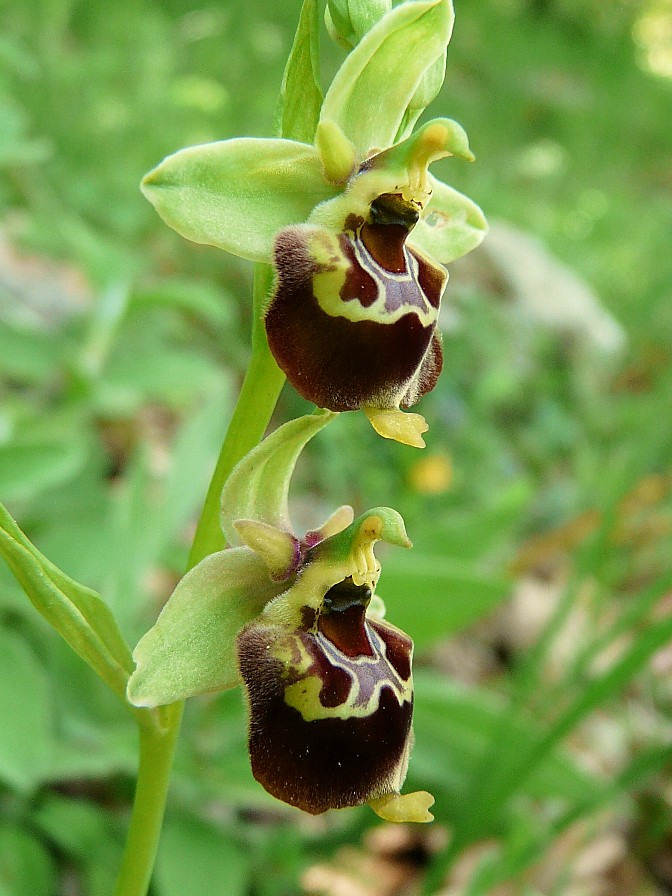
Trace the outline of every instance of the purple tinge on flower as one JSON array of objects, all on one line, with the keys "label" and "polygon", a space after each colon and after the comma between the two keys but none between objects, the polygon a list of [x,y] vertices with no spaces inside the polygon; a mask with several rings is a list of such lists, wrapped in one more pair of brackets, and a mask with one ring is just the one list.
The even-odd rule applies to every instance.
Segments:
[{"label": "purple tinge on flower", "polygon": [[391,408],[408,407],[434,387],[442,366],[441,342],[436,326],[441,297],[447,278],[446,270],[405,243],[419,217],[419,204],[396,193],[385,193],[371,203],[367,217],[354,214],[347,216],[340,234],[320,225],[306,224],[286,228],[278,234],[275,244],[277,288],[265,318],[270,349],[293,385],[308,400],[335,411],[354,410],[364,406]]},{"label": "purple tinge on flower", "polygon": [[405,777],[412,738],[412,640],[401,631],[383,621],[365,616],[372,589],[348,579],[328,589],[318,610],[305,606],[299,628],[255,620],[242,629],[237,641],[239,664],[249,703],[249,745],[253,774],[271,795],[315,815],[328,809],[358,805],[399,791]]}]

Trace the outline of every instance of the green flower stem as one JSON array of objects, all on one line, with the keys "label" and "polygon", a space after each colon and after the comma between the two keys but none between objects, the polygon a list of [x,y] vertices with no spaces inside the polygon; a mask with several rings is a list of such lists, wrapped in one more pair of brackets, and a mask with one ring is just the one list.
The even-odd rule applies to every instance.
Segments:
[{"label": "green flower stem", "polygon": [[192,546],[188,564],[190,569],[207,555],[224,548],[225,544],[219,521],[221,491],[231,471],[241,458],[260,442],[269,423],[285,380],[285,375],[278,367],[268,347],[263,322],[263,311],[272,281],[273,273],[270,266],[257,263],[255,267],[254,288],[254,318],[252,332],[252,356],[207,494]]},{"label": "green flower stem", "polygon": [[152,724],[140,725],[140,753],[136,792],[124,855],[115,890],[115,896],[145,896],[151,878],[161,830],[174,751],[183,710],[183,703],[175,703],[162,708],[160,714],[162,725]]},{"label": "green flower stem", "polygon": [[[220,495],[225,482],[234,466],[260,441],[269,423],[285,379],[268,349],[263,322],[263,312],[273,275],[269,265],[256,265],[254,281],[254,315],[252,331],[252,357],[207,494],[190,553],[187,571],[209,554],[226,546],[220,525]],[[184,702],[175,702],[158,710],[137,711],[148,714],[140,719],[140,755],[134,804],[123,860],[114,896],[146,896],[158,847],[175,747],[184,707]]]}]

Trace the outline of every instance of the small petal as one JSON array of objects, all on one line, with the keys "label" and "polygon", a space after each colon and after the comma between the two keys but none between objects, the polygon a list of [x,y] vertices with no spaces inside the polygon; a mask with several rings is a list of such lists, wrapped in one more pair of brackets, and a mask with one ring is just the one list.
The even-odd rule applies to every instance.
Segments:
[{"label": "small petal", "polygon": [[261,557],[274,581],[284,581],[297,570],[301,557],[300,543],[297,538],[285,531],[255,520],[236,520],[233,525],[236,531],[245,544]]},{"label": "small petal", "polygon": [[234,548],[209,555],[188,573],[178,584],[155,624],[140,640],[133,654],[136,667],[128,682],[128,699],[133,705],[149,707],[170,703],[197,694],[235,687],[239,680],[235,651],[235,638],[240,629],[261,612],[266,604],[287,587],[272,581],[262,560],[248,548]]},{"label": "small petal", "polygon": [[317,129],[315,142],[324,168],[326,178],[332,183],[338,185],[344,185],[353,172],[356,159],[354,147],[335,122],[326,119],[319,122]]},{"label": "small petal", "polygon": [[235,255],[254,261],[269,262],[271,255],[274,235],[283,227],[306,220],[315,205],[335,196],[337,190],[325,180],[321,159],[314,147],[290,140],[251,138],[241,138],[186,148],[169,156],[145,177],[142,184],[143,192],[167,224],[187,239],[221,248]]},{"label": "small petal", "polygon": [[347,528],[354,521],[354,509],[349,505],[341,505],[318,529],[307,532],[302,543],[308,547],[312,547],[320,542],[341,532]]}]

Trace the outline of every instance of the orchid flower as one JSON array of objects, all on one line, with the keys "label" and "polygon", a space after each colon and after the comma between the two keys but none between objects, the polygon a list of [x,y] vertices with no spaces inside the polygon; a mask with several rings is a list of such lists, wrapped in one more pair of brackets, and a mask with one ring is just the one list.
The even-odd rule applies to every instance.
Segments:
[{"label": "orchid flower", "polygon": [[[439,117],[412,133],[415,122],[441,86],[454,17],[450,0],[415,0],[388,10],[361,38],[333,78],[311,132],[313,143],[281,138],[238,138],[187,148],[170,156],[144,178],[143,191],[167,223],[188,239],[215,246],[242,258],[274,265],[275,284],[264,314],[269,346],[277,362],[295,388],[316,406],[336,411],[363,409],[380,435],[422,447],[426,425],[421,415],[400,413],[435,386],[443,361],[437,319],[447,276],[445,265],[479,245],[487,228],[482,212],[470,199],[430,175],[428,165],[444,156],[473,159],[464,130],[454,121]],[[338,18],[336,6],[331,3],[331,27]]]},{"label": "orchid flower", "polygon": [[152,707],[242,684],[245,690],[249,719],[248,743],[253,774],[270,794],[311,814],[367,803],[382,817],[394,821],[430,821],[431,796],[424,791],[401,795],[412,743],[412,640],[384,619],[384,605],[375,592],[381,569],[372,549],[377,540],[410,548],[402,518],[392,508],[377,508],[355,519],[351,507],[340,507],[321,527],[297,538],[289,520],[287,499],[292,470],[303,447],[335,414],[323,412],[285,423],[238,463],[222,494],[222,527],[231,547],[206,557],[181,580],[153,627],[143,637],[132,654],[137,666],[128,684],[128,699],[136,706]]}]

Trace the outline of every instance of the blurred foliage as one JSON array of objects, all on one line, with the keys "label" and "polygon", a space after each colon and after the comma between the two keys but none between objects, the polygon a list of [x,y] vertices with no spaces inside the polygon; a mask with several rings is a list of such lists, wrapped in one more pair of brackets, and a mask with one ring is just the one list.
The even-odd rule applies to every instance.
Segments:
[{"label": "blurred foliage", "polygon": [[[530,319],[481,276],[449,286],[445,372],[421,409],[431,425],[425,457],[377,438],[359,415],[344,415],[311,445],[299,470],[294,522],[308,527],[345,500],[360,510],[389,502],[403,514],[416,549],[402,558],[385,554],[381,588],[390,616],[416,639],[418,651],[416,742],[409,784],[435,790],[438,821],[455,834],[451,846],[425,850],[426,890],[433,893],[476,843],[490,842],[459,892],[476,896],[508,881],[512,892],[573,892],[562,876],[544,889],[532,875],[569,830],[609,809],[648,869],[671,835],[668,769],[672,699],[669,683],[672,417],[671,79],[660,76],[659,0],[456,0],[457,19],[444,87],[431,112],[453,116],[467,128],[478,163],[441,163],[441,176],[477,200],[487,213],[533,233],[589,283],[628,335],[621,353],[600,354],[581,333],[563,334]],[[184,568],[189,539],[247,359],[251,271],[214,250],[187,244],[164,226],[138,192],[139,178],[165,155],[185,145],[240,134],[270,134],[278,87],[300,4],[132,0],[116,6],[75,0],[7,0],[0,12],[0,496],[47,557],[105,596],[131,643],[149,626]],[[0,575],[0,895],[110,894],[132,798],[135,729],[115,700],[35,613],[3,565]],[[237,692],[189,704],[153,892],[157,896],[215,893],[290,896],[303,871],[379,825],[365,809],[307,819],[269,800],[248,770],[242,699]],[[540,606],[525,604],[522,625],[510,633],[522,582],[534,582]],[[277,419],[303,411],[303,401],[286,389]],[[341,59],[335,46],[324,57],[325,78]],[[487,657],[468,676],[476,647]],[[646,810],[660,790],[664,806]]]}]

